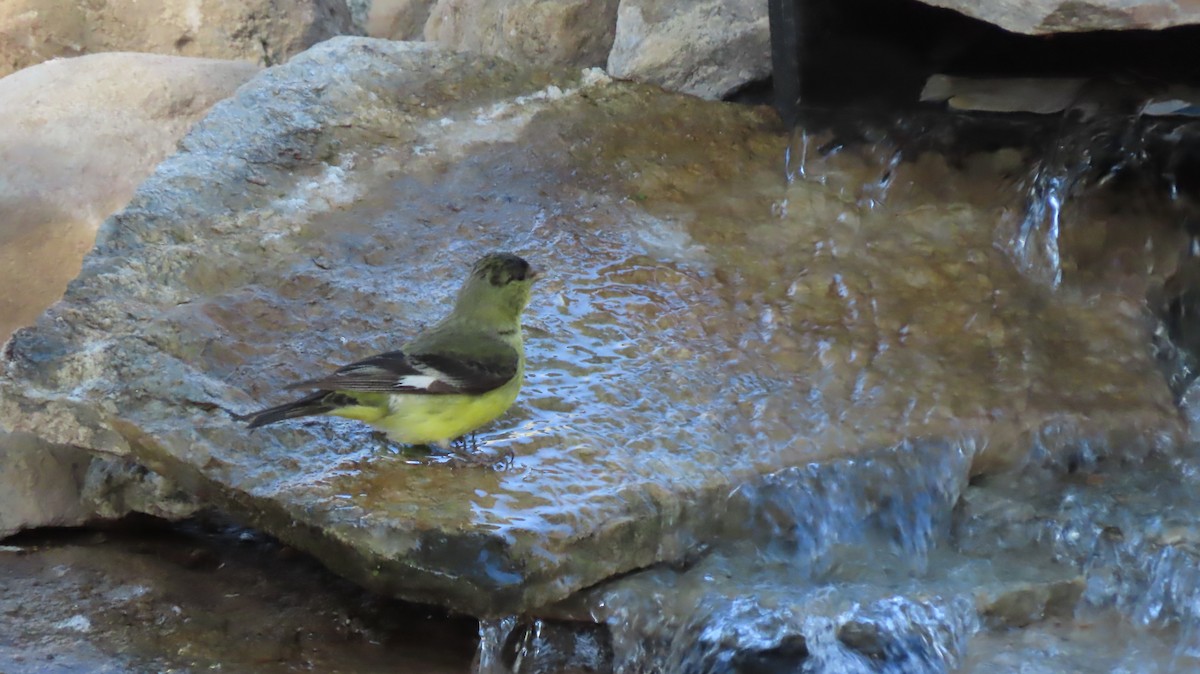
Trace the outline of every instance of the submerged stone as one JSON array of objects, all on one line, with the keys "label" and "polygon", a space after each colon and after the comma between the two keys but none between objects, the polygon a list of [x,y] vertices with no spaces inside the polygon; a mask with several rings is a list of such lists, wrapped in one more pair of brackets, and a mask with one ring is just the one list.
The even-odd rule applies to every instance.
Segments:
[{"label": "submerged stone", "polygon": [[[769,110],[706,102],[608,79],[598,72],[545,72],[415,44],[338,37],[258,76],[196,126],[121,212],[104,223],[96,247],[62,301],[8,343],[0,389],[0,429],[31,434],[45,442],[134,458],[202,499],[315,555],[334,570],[374,590],[481,616],[500,616],[542,606],[623,571],[690,558],[715,536],[736,537],[748,510],[730,506],[730,492],[767,474],[896,447],[916,437],[953,439],[932,445],[931,461],[955,467],[950,480],[1024,461],[1032,449],[1055,455],[1100,452],[1117,441],[1141,448],[1174,444],[1181,431],[1171,395],[1150,359],[1140,297],[1104,283],[1054,291],[1022,274],[1000,246],[1016,196],[993,173],[960,172],[933,158],[887,164],[849,151],[807,156],[806,170],[822,180],[783,180],[784,137]],[[528,382],[514,409],[481,439],[485,450],[516,454],[510,470],[459,470],[415,460],[382,447],[360,423],[326,418],[248,430],[231,417],[286,398],[282,386],[401,343],[440,315],[473,258],[493,249],[511,249],[546,271],[527,314]],[[921,458],[899,471],[920,485],[932,474]]]}]

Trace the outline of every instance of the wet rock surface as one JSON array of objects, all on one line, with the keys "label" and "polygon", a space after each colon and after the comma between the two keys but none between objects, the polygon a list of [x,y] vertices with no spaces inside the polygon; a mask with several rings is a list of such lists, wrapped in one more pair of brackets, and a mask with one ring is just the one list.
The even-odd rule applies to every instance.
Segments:
[{"label": "wet rock surface", "polygon": [[[1196,668],[1197,518],[1195,455],[1193,450],[1176,457],[1151,457],[1145,460],[1101,459],[1070,473],[1044,467],[991,476],[948,499],[924,499],[919,484],[895,490],[907,493],[908,504],[892,498],[855,512],[873,488],[867,476],[881,467],[866,465],[841,477],[827,470],[818,483],[829,484],[827,495],[803,497],[816,483],[791,479],[792,488],[762,501],[778,514],[790,506],[807,521],[792,520],[794,535],[776,529],[751,544],[719,545],[696,562],[635,573],[586,591],[568,601],[542,611],[540,620],[485,622],[480,663],[487,674],[529,671],[589,650],[588,644],[611,642],[611,667],[593,670],[632,672],[950,672],[1182,672]],[[581,617],[604,625],[604,635],[574,627]]]},{"label": "wet rock surface", "polygon": [[[336,571],[373,590],[488,617],[539,607],[620,572],[685,559],[745,524],[755,505],[729,508],[730,494],[741,484],[771,485],[771,474],[847,457],[887,456],[917,437],[954,486],[973,474],[1023,462],[1032,450],[1053,457],[1117,446],[1136,453],[1175,445],[1182,433],[1172,398],[1146,347],[1149,329],[1138,291],[1104,277],[1058,291],[1023,274],[1005,249],[1014,228],[1011,164],[985,152],[964,172],[932,156],[882,166],[855,151],[799,154],[808,172],[787,183],[779,161],[787,142],[769,111],[713,104],[584,73],[540,72],[418,45],[344,38],[330,41],[255,79],[203,121],[101,232],[96,248],[62,302],[9,343],[0,394],[0,425],[51,442],[134,458],[212,504],[313,554]],[[509,470],[457,470],[382,448],[354,422],[315,420],[248,432],[229,417],[280,397],[279,386],[394,345],[438,315],[474,256],[497,248],[514,250],[549,271],[527,314],[530,374],[519,404],[484,439],[486,451],[514,451]]]},{"label": "wet rock surface", "polygon": [[[592,619],[608,626],[613,646],[613,671],[651,672],[802,671],[950,671],[964,659],[970,639],[982,630],[1004,630],[1071,615],[1084,589],[1084,571],[1056,560],[1046,549],[1032,556],[1027,549],[997,549],[950,535],[955,507],[972,491],[960,478],[967,455],[946,462],[944,448],[911,445],[875,459],[838,462],[778,472],[755,488],[745,487],[734,494],[732,510],[751,509],[742,541],[719,543],[696,560],[635,573],[584,592],[541,613],[549,621]],[[528,645],[525,657],[533,662],[557,652],[554,645]],[[505,642],[485,637],[483,662],[502,662],[504,653],[489,657],[487,649]]]},{"label": "wet rock surface", "polygon": [[474,621],[446,617],[438,611],[374,596],[329,573],[308,557],[256,533],[210,520],[195,520],[172,529],[150,527],[92,532],[45,532],[9,539],[0,550],[0,574],[4,579],[0,600],[0,669],[8,674],[55,672],[131,674],[154,671],[321,672],[394,672],[398,669],[444,674],[468,672],[476,631]]}]

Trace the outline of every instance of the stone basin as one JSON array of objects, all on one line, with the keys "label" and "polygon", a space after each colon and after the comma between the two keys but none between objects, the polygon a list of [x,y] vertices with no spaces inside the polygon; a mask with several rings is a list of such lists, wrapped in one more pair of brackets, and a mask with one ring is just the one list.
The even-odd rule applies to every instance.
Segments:
[{"label": "stone basin", "polygon": [[[1032,449],[1047,453],[1176,444],[1182,431],[1172,397],[1149,355],[1141,289],[1103,279],[1055,290],[1017,264],[1003,245],[1014,227],[1010,163],[985,154],[966,172],[933,157],[878,167],[872,157],[849,151],[806,156],[816,180],[785,180],[782,155],[790,140],[768,109],[707,102],[610,79],[597,71],[542,72],[417,44],[337,37],[257,76],[200,122],[119,214],[110,217],[63,300],[9,340],[0,387],[0,428],[144,464],[210,504],[313,554],[330,568],[372,590],[484,617],[516,613],[551,603],[616,574],[690,556],[715,537],[736,535],[745,512],[727,506],[735,488],[786,468],[883,452],[914,438],[948,439],[945,452],[965,452],[959,478],[1023,462]],[[485,451],[514,453],[508,469],[458,469],[380,446],[364,426],[344,420],[308,420],[248,431],[231,416],[287,399],[285,384],[391,347],[440,316],[473,258],[496,248],[515,251],[547,271],[527,314],[527,387],[513,410],[480,437]]]}]

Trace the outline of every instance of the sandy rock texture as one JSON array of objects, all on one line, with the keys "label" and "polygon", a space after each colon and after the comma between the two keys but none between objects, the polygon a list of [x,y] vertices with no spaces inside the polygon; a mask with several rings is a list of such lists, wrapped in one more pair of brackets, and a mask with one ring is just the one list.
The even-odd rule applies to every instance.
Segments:
[{"label": "sandy rock texture", "polygon": [[67,281],[77,273],[82,256],[91,246],[99,222],[123,205],[156,164],[172,152],[178,140],[214,103],[227,97],[260,68],[251,63],[128,53],[105,53],[45,63],[0,79],[0,108],[5,111],[6,123],[0,126],[0,211],[6,214],[0,226],[0,281],[8,290],[0,300],[0,339],[5,339],[16,326],[28,324],[64,291]]},{"label": "sandy rock texture", "polygon": [[603,66],[613,45],[618,0],[439,0],[431,9],[424,31],[425,39],[457,50],[477,52],[516,61],[544,65]]},{"label": "sandy rock texture", "polygon": [[53,58],[101,52],[130,51],[186,56],[242,60],[261,65],[278,63],[320,41],[336,35],[357,32],[345,0],[171,0],[155,2],[132,0],[105,0],[99,3],[80,0],[11,0],[0,4],[0,76]]},{"label": "sandy rock texture", "polygon": [[426,24],[436,0],[374,0],[365,14],[364,31],[367,36],[396,40],[422,40]]}]

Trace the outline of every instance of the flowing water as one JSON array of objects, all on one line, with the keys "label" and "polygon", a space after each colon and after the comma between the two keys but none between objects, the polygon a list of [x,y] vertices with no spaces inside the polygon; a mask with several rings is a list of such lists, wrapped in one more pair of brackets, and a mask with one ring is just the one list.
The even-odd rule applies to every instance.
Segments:
[{"label": "flowing water", "polygon": [[[1173,672],[1200,669],[1200,499],[1195,497],[1200,463],[1191,444],[1179,450],[1168,436],[1099,440],[1067,423],[1045,428],[1021,449],[1009,470],[972,483],[969,478],[982,453],[1013,439],[970,430],[938,440],[910,440],[862,457],[782,470],[731,490],[724,531],[712,546],[681,565],[655,567],[602,584],[536,616],[483,623],[478,671],[756,672]],[[1033,142],[1022,148],[905,148],[901,126],[854,144],[800,132],[786,156],[787,191],[772,206],[778,218],[831,216],[795,186],[815,182],[841,196],[830,238],[805,242],[761,223],[732,234],[760,264],[736,264],[746,276],[763,267],[767,276],[747,285],[769,289],[748,301],[760,307],[761,338],[749,348],[821,354],[823,371],[794,374],[817,379],[792,425],[807,425],[827,443],[872,436],[895,395],[905,396],[911,417],[937,419],[939,393],[903,387],[906,364],[886,361],[886,337],[880,334],[859,376],[821,375],[855,360],[856,347],[822,331],[822,305],[812,303],[814,276],[843,314],[829,324],[863,319],[887,326],[894,310],[897,328],[919,323],[910,305],[888,307],[837,282],[863,259],[838,267],[839,255],[869,249],[891,268],[856,269],[878,284],[897,286],[946,262],[927,255],[938,247],[913,247],[912,236],[961,236],[967,264],[986,254],[954,220],[964,212],[919,209],[953,192],[995,221],[992,252],[1006,256],[1031,285],[997,280],[997,261],[987,262],[994,293],[1016,292],[1018,312],[1046,301],[1035,288],[1067,296],[1150,298],[1187,260],[1188,197],[1177,190],[1178,142],[1195,134],[1187,124],[1106,118],[1087,123],[1033,124],[1019,129]],[[945,414],[960,419],[978,409],[1003,409],[989,394],[1007,398],[1046,394],[1047,373],[1064,363],[1023,363],[1019,375],[984,359],[979,369],[947,373],[965,378]],[[776,327],[803,321],[818,344],[781,343]],[[834,405],[840,385],[853,386],[849,398],[875,400],[861,413]],[[757,246],[806,247],[794,268]],[[926,336],[922,356],[953,351],[957,345]],[[712,203],[718,221],[737,207]],[[1167,377],[1180,365],[1159,353]],[[776,358],[781,370],[794,367],[795,355]],[[589,620],[607,626],[602,634],[579,626]],[[777,301],[771,278],[784,280]],[[980,319],[964,311],[961,326]],[[703,242],[703,224],[689,231]]]}]

